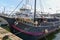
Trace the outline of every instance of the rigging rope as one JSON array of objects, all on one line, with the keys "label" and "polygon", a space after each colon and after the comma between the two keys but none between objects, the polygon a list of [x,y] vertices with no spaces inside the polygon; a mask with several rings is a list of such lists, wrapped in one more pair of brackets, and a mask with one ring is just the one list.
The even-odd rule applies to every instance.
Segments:
[{"label": "rigging rope", "polygon": [[42,1],[44,0],[40,0],[40,9],[42,13],[44,10],[43,4]]},{"label": "rigging rope", "polygon": [[24,0],[20,1],[19,3],[13,11],[11,12],[9,16],[14,12],[23,1]]}]

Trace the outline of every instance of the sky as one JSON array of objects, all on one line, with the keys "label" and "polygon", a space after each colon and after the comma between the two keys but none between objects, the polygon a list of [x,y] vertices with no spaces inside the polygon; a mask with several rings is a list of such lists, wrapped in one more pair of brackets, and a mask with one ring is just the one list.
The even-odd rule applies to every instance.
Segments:
[{"label": "sky", "polygon": [[[56,11],[58,12],[60,11],[60,6],[60,0],[37,0],[37,9],[40,9],[47,12],[53,12],[51,13],[57,12],[55,11],[58,10],[59,10],[59,11]],[[14,10],[19,3],[20,2],[23,0],[1,0],[0,1],[0,11],[1,13],[4,9],[5,6],[6,11],[5,9],[6,12]],[[22,4],[25,4],[26,0],[24,0],[22,1],[24,2],[22,2],[16,10],[20,10],[18,9],[20,8],[24,5]],[[34,0],[29,0],[29,3],[27,4],[32,5],[32,8],[35,8],[33,7],[34,5]]]},{"label": "sky", "polygon": [[[4,7],[6,12],[9,11],[9,12],[15,9],[17,5],[22,1],[20,0],[0,0],[0,11],[4,11]],[[18,10],[17,8],[16,10]],[[22,5],[22,4],[21,3],[21,5]],[[19,7],[20,7],[20,6],[19,5]]]}]

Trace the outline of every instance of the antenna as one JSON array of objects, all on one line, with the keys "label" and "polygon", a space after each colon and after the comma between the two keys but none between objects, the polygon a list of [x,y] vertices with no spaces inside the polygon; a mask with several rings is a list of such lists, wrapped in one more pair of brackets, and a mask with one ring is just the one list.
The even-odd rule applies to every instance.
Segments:
[{"label": "antenna", "polygon": [[40,10],[42,14],[44,10],[43,6],[42,1],[42,0],[40,0]]}]

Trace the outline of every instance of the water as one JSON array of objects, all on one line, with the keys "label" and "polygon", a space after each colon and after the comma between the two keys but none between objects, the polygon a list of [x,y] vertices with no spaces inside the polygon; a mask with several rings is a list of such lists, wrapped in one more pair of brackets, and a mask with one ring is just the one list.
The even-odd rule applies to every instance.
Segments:
[{"label": "water", "polygon": [[[38,40],[60,40],[60,30],[59,30],[55,32],[50,34],[47,36],[41,39]],[[28,38],[27,36],[27,40],[30,40]],[[22,36],[25,37],[25,36],[26,35]],[[33,40],[33,39],[34,38],[30,39]],[[19,33],[18,36],[20,35]]]},{"label": "water", "polygon": [[40,39],[41,40],[60,40],[60,30],[57,31],[53,33],[52,33],[44,38]]}]

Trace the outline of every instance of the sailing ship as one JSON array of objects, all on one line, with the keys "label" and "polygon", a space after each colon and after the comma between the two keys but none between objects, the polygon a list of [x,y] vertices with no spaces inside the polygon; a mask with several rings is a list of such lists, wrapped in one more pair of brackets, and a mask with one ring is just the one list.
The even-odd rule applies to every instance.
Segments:
[{"label": "sailing ship", "polygon": [[39,16],[41,15],[37,16],[36,13],[36,0],[35,0],[34,11],[34,17],[33,15],[33,11],[32,13],[30,9],[29,8],[29,7],[24,8],[26,7],[24,7],[20,9],[20,13],[18,13],[20,14],[16,13],[17,17],[16,15],[15,18],[11,17],[13,18],[9,17],[3,16],[0,15],[0,17],[4,18],[6,21],[7,19],[7,21],[9,24],[12,32],[15,33],[15,31],[20,32],[19,34],[22,39],[27,40],[37,40],[45,36],[45,35],[50,33],[58,29],[59,29],[60,23],[60,19],[59,19],[54,16],[53,17],[49,16],[48,17],[44,16]]}]

